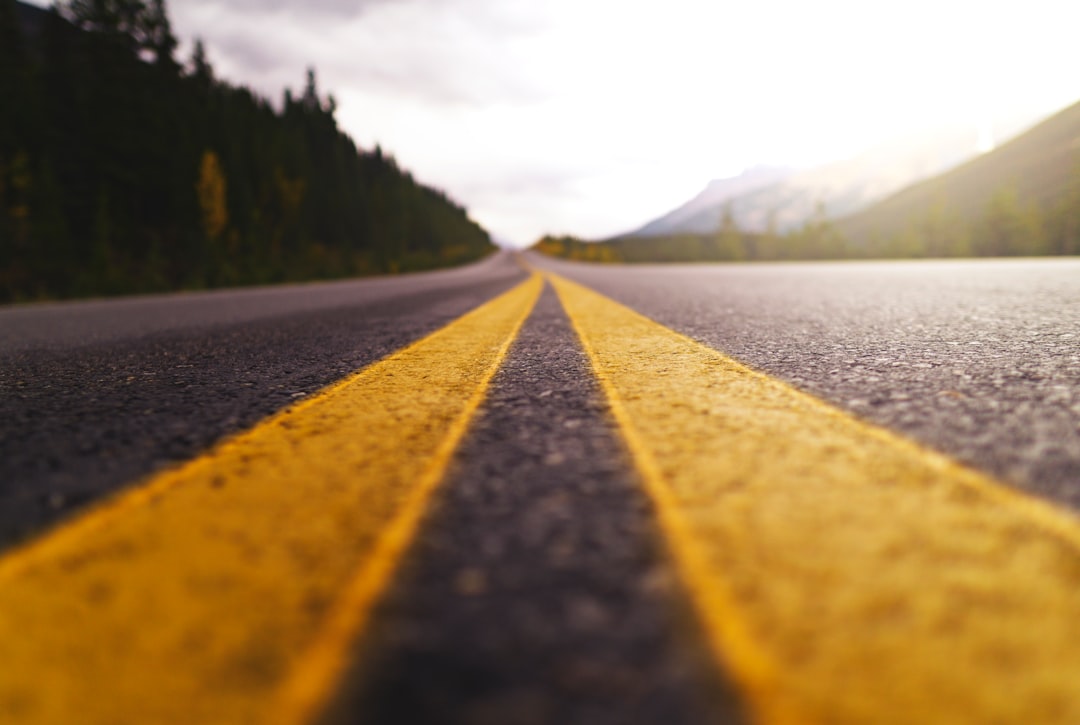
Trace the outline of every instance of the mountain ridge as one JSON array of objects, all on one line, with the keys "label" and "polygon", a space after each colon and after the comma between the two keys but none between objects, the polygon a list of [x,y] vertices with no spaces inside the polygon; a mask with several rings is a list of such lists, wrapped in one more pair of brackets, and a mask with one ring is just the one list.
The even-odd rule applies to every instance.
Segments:
[{"label": "mountain ridge", "polygon": [[757,166],[746,170],[737,176],[710,180],[699,194],[677,208],[623,236],[654,236],[685,231],[687,223],[697,228],[696,220],[704,213],[710,214],[715,210],[717,218],[706,231],[715,229],[719,220],[720,209],[725,202],[779,182],[795,173],[795,169],[788,167]]},{"label": "mountain ridge", "polygon": [[908,186],[868,207],[837,220],[837,229],[856,246],[868,244],[872,239],[895,237],[925,224],[934,216],[947,216],[953,224],[970,226],[979,222],[996,202],[1010,203],[1031,213],[1052,214],[1056,205],[1066,203],[1070,185],[1080,184],[1080,101],[1037,122],[987,153],[974,157],[951,169]]}]

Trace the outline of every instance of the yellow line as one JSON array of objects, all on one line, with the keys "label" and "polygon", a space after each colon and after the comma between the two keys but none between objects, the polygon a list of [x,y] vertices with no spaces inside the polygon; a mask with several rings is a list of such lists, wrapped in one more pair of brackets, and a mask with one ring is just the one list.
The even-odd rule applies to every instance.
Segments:
[{"label": "yellow line", "polygon": [[375,598],[385,586],[490,381],[539,295],[543,280],[534,277],[429,336],[223,444],[188,465],[166,473],[0,560],[0,722],[42,723],[300,723],[314,716],[334,685]]},{"label": "yellow line", "polygon": [[1080,526],[1076,519],[880,429],[868,425],[664,327],[584,287],[550,275],[599,378],[657,510],[674,557],[717,656],[740,685],[758,722],[835,724],[1080,723]]}]

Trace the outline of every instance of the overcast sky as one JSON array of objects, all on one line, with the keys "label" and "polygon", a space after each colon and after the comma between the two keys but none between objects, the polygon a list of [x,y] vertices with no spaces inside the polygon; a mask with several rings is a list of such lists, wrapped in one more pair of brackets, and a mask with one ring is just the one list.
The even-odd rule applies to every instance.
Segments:
[{"label": "overcast sky", "polygon": [[1080,48],[1075,39],[1077,12],[1070,0],[913,0],[886,2],[867,0],[662,0],[172,0],[168,7],[185,56],[195,35],[203,38],[218,75],[278,99],[284,86],[302,87],[305,66],[316,66],[322,91],[336,95],[340,125],[365,148],[378,142],[421,180],[443,188],[498,238],[527,245],[547,231],[599,237],[631,229],[693,196],[709,179],[732,175],[754,164],[806,165],[848,155],[886,138],[947,120],[971,123],[972,133],[984,120],[1015,111],[1048,113],[1080,99]]}]

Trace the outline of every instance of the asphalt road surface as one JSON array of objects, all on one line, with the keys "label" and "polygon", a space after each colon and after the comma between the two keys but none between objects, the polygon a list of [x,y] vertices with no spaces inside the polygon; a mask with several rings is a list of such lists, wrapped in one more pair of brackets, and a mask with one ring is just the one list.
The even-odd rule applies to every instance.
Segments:
[{"label": "asphalt road surface", "polygon": [[529,259],[579,281],[661,323],[863,418],[900,432],[1033,493],[1073,507],[1080,506],[1080,260],[1007,260],[822,263],[759,265],[682,265],[615,267],[563,263],[534,257]]},{"label": "asphalt road surface", "polygon": [[0,543],[12,544],[122,486],[175,462],[188,459],[226,436],[425,335],[524,279],[526,275],[508,254],[462,269],[390,278],[179,295],[14,307],[0,312]]},{"label": "asphalt road surface", "polygon": [[[1080,260],[638,266],[584,265],[506,253],[458,270],[336,283],[0,309],[0,639],[8,626],[20,632],[24,606],[2,588],[27,572],[48,584],[49,537],[117,493],[132,490],[321,389],[421,340],[530,278],[522,263],[580,283],[658,324],[1047,504],[1020,523],[978,513],[974,526],[985,539],[956,537],[949,554],[977,631],[982,610],[999,613],[1002,596],[985,571],[1008,571],[996,543],[1019,541],[1016,566],[1039,573],[1054,570],[1029,596],[1066,630],[1042,623],[1057,649],[1043,661],[1022,649],[964,633],[1007,683],[1021,669],[1079,677],[1069,621],[1080,621],[1080,602],[1060,581],[1080,579]],[[299,678],[333,683],[311,706],[287,707],[249,721],[350,723],[863,723],[874,701],[906,703],[910,692],[894,682],[922,661],[902,658],[881,692],[871,686],[862,695],[820,694],[828,686],[789,687],[790,680],[817,683],[812,664],[831,638],[815,639],[814,621],[831,622],[827,606],[809,602],[830,588],[842,589],[830,568],[820,582],[768,554],[739,578],[738,564],[704,560],[690,506],[655,490],[667,474],[615,367],[604,368],[605,338],[618,338],[625,313],[613,308],[597,323],[583,318],[592,298],[548,284],[508,342],[433,494],[409,494],[424,511],[414,532],[399,527],[400,555],[372,554],[386,572],[369,606],[332,632],[339,654],[296,658],[326,665],[338,674]],[[779,580],[806,578],[810,601],[788,592],[778,612],[800,612],[790,640],[769,640],[768,629],[785,629],[765,616],[746,627],[708,617],[717,592],[695,583],[730,565],[724,611],[773,606],[758,590]],[[920,621],[905,602],[874,592],[866,646],[883,632],[918,638]],[[960,508],[983,496],[947,493],[894,514],[966,527]],[[52,723],[0,664],[0,716]],[[1035,676],[1024,717],[1067,723],[1072,704]],[[921,684],[910,713],[893,712],[879,722],[958,722]],[[670,404],[692,416],[698,404],[679,397],[682,355],[692,350],[675,346],[652,381],[664,401],[664,376],[672,374]],[[278,691],[275,669],[212,663],[226,691],[232,666],[247,673],[238,692]],[[138,703],[119,720],[189,722],[184,701],[139,713]],[[820,667],[859,690],[859,656]],[[928,631],[965,630],[954,609],[929,604],[934,619]],[[1070,544],[1059,554],[1024,547],[1046,530]],[[109,668],[108,657],[56,666],[78,679],[82,667]],[[982,692],[997,722],[1022,722]],[[859,540],[898,558],[896,541]],[[924,572],[910,571],[896,578],[906,593]],[[1017,604],[1008,628],[1033,616]],[[821,450],[858,446],[835,436]],[[64,570],[87,566],[57,553]],[[447,366],[470,366],[447,348]]]}]

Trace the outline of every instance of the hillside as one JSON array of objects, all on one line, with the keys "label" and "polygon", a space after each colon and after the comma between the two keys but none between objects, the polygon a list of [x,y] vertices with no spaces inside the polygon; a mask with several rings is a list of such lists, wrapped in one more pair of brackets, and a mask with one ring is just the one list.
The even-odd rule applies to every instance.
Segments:
[{"label": "hillside", "polygon": [[969,246],[975,254],[1077,253],[1075,223],[1080,207],[1080,102],[1047,119],[990,152],[973,159],[952,170],[909,187],[861,211],[840,220],[836,225],[854,249],[932,245],[927,253],[950,253],[950,248]]},{"label": "hillside", "polygon": [[430,268],[477,259],[493,249],[489,235],[441,191],[420,184],[381,149],[361,150],[336,124],[334,99],[320,92],[313,69],[300,93],[286,92],[278,105],[215,76],[200,42],[186,63],[179,62],[164,0],[134,3],[123,0],[68,0],[47,12],[10,0],[0,0],[0,183],[0,302],[306,280]]},{"label": "hillside", "polygon": [[633,237],[645,237],[685,233],[711,233],[716,230],[725,204],[760,190],[774,186],[792,175],[793,169],[756,166],[735,177],[710,181],[698,195],[678,208],[624,236]]}]

